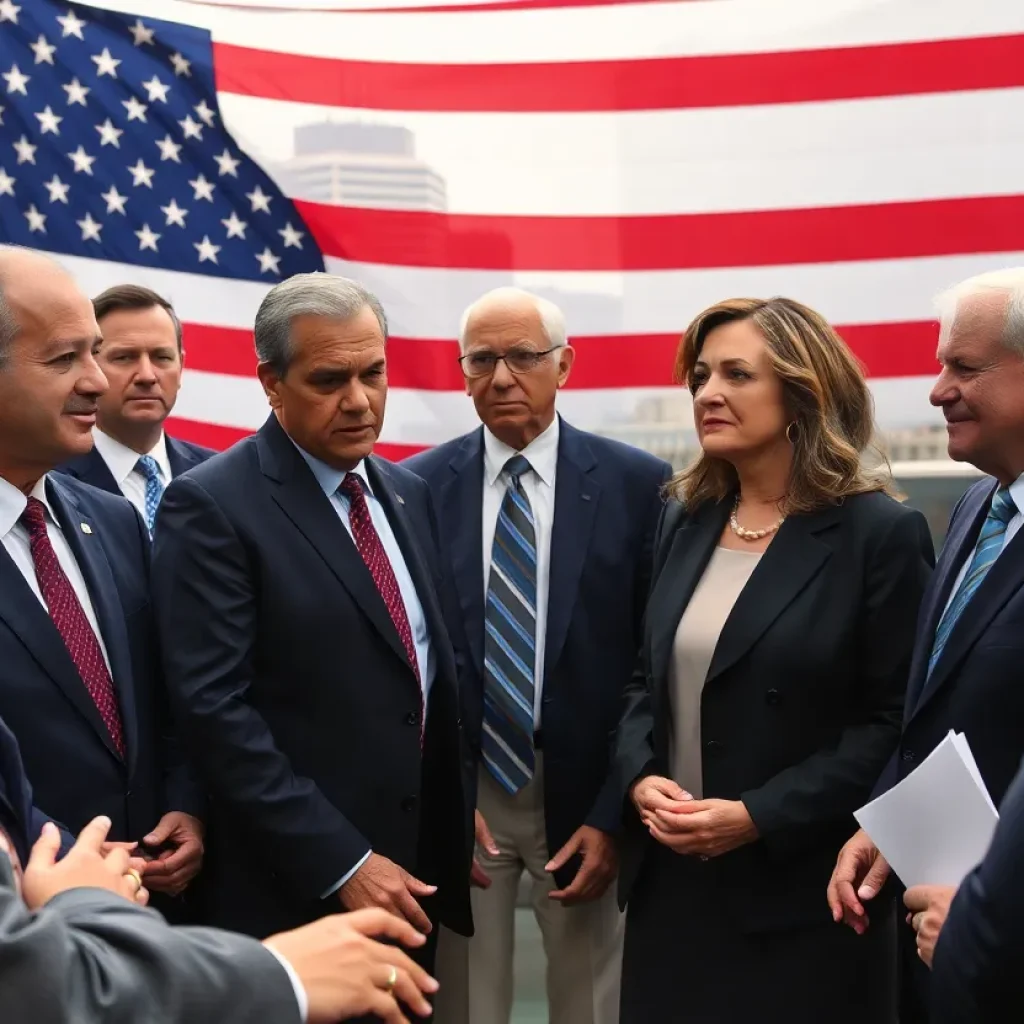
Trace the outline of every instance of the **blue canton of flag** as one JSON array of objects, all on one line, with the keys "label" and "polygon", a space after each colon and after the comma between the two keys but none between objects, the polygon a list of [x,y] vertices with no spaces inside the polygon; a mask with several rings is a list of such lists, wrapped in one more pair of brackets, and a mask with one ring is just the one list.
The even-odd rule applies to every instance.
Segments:
[{"label": "blue canton of flag", "polygon": [[273,283],[298,272],[324,271],[322,256],[294,207],[263,170],[237,147],[221,120],[216,94],[211,33],[197,28],[47,0],[0,0],[0,241],[71,255],[192,273]]}]

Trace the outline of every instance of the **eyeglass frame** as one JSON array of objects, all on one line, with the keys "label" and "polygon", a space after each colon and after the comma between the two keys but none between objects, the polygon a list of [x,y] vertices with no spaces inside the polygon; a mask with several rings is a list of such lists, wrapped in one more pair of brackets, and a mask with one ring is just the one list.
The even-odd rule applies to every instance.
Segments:
[{"label": "eyeglass frame", "polygon": [[504,362],[507,369],[514,376],[525,375],[536,371],[539,367],[543,357],[568,346],[564,343],[553,346],[546,350],[538,351],[522,349],[518,350],[518,354],[529,354],[537,357],[534,366],[527,370],[516,371],[507,361],[507,357],[515,351],[501,355],[491,352],[487,353],[495,359],[494,366],[487,372],[472,376],[466,372],[462,361],[474,353],[462,353],[456,360],[464,377],[469,380],[479,380],[493,375],[497,368],[498,362]]}]

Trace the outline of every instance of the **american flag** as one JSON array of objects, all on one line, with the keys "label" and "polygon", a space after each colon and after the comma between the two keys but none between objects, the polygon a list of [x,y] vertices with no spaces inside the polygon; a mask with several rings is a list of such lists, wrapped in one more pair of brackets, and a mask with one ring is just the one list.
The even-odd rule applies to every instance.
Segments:
[{"label": "american flag", "polygon": [[[935,365],[932,295],[971,273],[1024,262],[1024,5],[1018,0],[726,0],[604,3],[599,0],[340,0],[302,3],[109,0],[107,10],[46,0],[0,0],[0,239],[56,252],[91,294],[122,280],[147,284],[173,300],[186,325],[186,379],[172,427],[180,436],[221,448],[259,425],[268,411],[254,374],[251,326],[259,300],[273,282],[298,271],[322,268],[359,279],[381,296],[392,323],[389,403],[380,451],[395,458],[469,429],[476,422],[458,372],[455,335],[462,309],[491,286],[517,284],[550,297],[565,310],[578,359],[559,407],[578,427],[611,430],[645,417],[652,398],[685,404],[684,394],[668,391],[678,333],[699,308],[727,296],[788,294],[814,305],[838,325],[869,371],[882,425],[931,423],[926,396]],[[329,122],[368,134],[385,125],[407,136],[348,160],[346,187],[314,202],[307,198],[317,159],[289,158],[295,129]],[[425,185],[420,199],[381,186],[385,170],[393,183],[406,173]]]}]

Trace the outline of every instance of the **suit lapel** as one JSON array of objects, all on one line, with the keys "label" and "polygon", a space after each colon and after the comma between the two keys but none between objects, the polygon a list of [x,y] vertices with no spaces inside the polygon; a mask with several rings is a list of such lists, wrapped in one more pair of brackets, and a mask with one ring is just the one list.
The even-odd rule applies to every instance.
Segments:
[{"label": "suit lapel", "polygon": [[74,476],[82,481],[107,492],[118,495],[122,493],[107,463],[97,448],[93,447],[91,451],[68,464],[68,468]]},{"label": "suit lapel", "polygon": [[578,431],[562,420],[560,424],[559,455],[556,473],[554,516],[551,543],[549,591],[546,631],[544,677],[546,685],[562,649],[575,605],[574,596],[577,592],[581,572],[589,545],[601,489],[597,481],[588,475],[597,464],[592,452]]},{"label": "suit lapel", "polygon": [[168,460],[171,470],[172,478],[176,478],[194,467],[199,462],[190,450],[169,435],[165,435]]}]

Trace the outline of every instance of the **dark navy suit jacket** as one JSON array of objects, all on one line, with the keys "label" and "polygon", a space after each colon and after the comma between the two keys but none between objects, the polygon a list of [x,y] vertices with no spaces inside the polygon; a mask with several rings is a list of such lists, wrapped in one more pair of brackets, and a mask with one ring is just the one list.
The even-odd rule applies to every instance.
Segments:
[{"label": "dark navy suit jacket", "polygon": [[[541,724],[545,763],[545,813],[549,851],[553,855],[584,823],[614,834],[622,819],[621,796],[610,776],[610,754],[625,688],[633,672],[642,637],[642,621],[650,577],[654,534],[663,504],[661,488],[672,473],[669,464],[632,446],[581,431],[562,420],[560,424],[552,538]],[[467,736],[474,755],[479,759],[483,716],[484,583],[482,525],[484,445],[482,428],[406,460],[402,464],[427,481],[437,501],[441,552],[446,564],[449,629],[456,647]],[[573,865],[559,877],[571,878]]]},{"label": "dark navy suit jacket", "polygon": [[127,757],[121,758],[52,620],[5,549],[0,546],[0,716],[17,739],[38,807],[76,833],[92,818],[103,813],[112,819],[110,839],[139,841],[169,809],[202,816],[203,804],[175,745],[162,678],[149,592],[149,540],[141,518],[125,497],[115,497],[67,477],[52,473],[47,479],[47,496],[85,579],[108,655],[124,727]]},{"label": "dark navy suit jacket", "polygon": [[16,738],[0,718],[0,826],[11,840],[23,866],[26,864],[30,849],[48,818],[33,806],[31,788],[24,770]]},{"label": "dark navy suit jacket", "polygon": [[[70,461],[58,468],[58,472],[74,477],[93,486],[113,494],[122,494],[106,462],[98,449],[94,447],[91,451]],[[215,454],[214,450],[166,436],[166,444],[168,459],[173,477],[177,477],[205,461]]]}]

